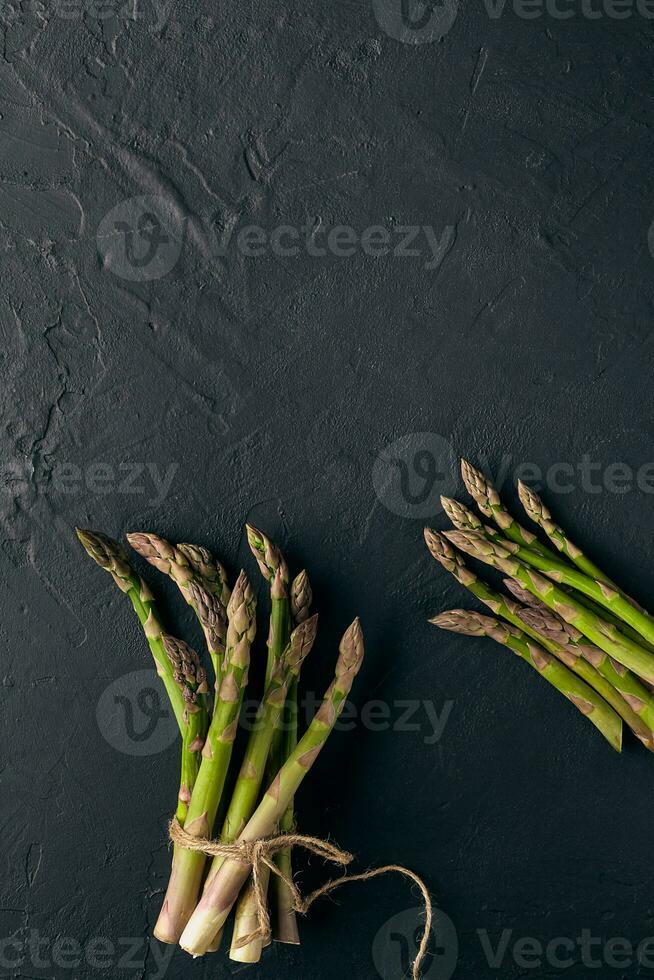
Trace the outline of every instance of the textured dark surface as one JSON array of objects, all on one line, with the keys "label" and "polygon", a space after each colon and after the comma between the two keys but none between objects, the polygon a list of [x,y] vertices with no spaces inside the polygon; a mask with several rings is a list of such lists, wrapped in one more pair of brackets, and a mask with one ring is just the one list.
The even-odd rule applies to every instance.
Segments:
[{"label": "textured dark surface", "polygon": [[[141,756],[111,747],[99,703],[110,683],[151,663],[128,604],[73,538],[75,523],[115,534],[141,528],[214,546],[235,574],[242,563],[259,583],[241,528],[249,517],[278,539],[294,568],[309,567],[324,625],[305,677],[312,691],[326,683],[338,633],[359,612],[369,654],[353,700],[385,702],[396,722],[412,701],[419,730],[373,731],[370,722],[334,738],[299,800],[303,831],[333,836],[364,864],[401,861],[423,874],[459,933],[458,977],[587,976],[578,944],[572,966],[524,967],[509,950],[521,938],[623,937],[634,945],[654,933],[651,842],[653,761],[630,740],[618,758],[582,717],[521,664],[493,645],[436,633],[426,616],[466,599],[426,554],[420,529],[442,489],[456,489],[446,445],[494,471],[531,462],[638,466],[653,460],[651,312],[654,270],[647,237],[652,216],[652,23],[636,12],[629,18],[522,19],[510,7],[493,20],[482,3],[466,3],[443,40],[416,45],[388,36],[365,0],[325,3],[246,0],[226,6],[183,0],[160,12],[143,3],[135,19],[73,4],[3,4],[0,74],[0,174],[2,482],[1,890],[2,977],[158,977],[160,948],[145,950],[170,865],[164,830],[176,797],[177,749]],[[401,882],[390,880],[355,886],[311,912],[301,950],[275,947],[250,977],[376,978],[372,940],[392,915],[419,903]],[[577,473],[568,493],[544,496],[592,553],[645,602],[653,598],[651,491],[590,492]],[[430,269],[425,237],[419,255],[244,255],[233,242],[219,247],[225,228],[309,226],[427,226],[448,245]],[[114,217],[136,227],[142,195],[154,196],[178,242],[158,278],[107,262],[106,229],[125,247]],[[167,968],[170,979],[231,976],[244,970],[219,958],[193,963],[177,952]],[[177,627],[199,643],[194,625],[173,590],[150,573]],[[392,932],[383,976],[399,977],[410,915]],[[74,951],[103,937],[113,944],[103,972]],[[649,976],[653,967],[611,965],[604,950],[601,977]],[[487,962],[479,929],[495,947],[509,929],[510,947],[500,965]],[[444,932],[445,949],[429,980],[448,980],[456,951]],[[379,454],[408,435],[393,451],[408,467],[410,490],[395,484],[402,469]],[[437,741],[427,711],[447,719]],[[51,948],[62,937],[73,942],[66,958]]]}]

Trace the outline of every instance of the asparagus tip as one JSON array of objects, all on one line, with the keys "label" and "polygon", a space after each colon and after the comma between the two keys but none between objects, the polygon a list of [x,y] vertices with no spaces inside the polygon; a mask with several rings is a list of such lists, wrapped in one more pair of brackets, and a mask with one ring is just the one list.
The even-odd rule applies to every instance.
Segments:
[{"label": "asparagus tip", "polygon": [[528,516],[536,523],[540,523],[545,520],[549,520],[551,515],[536,492],[527,486],[522,480],[518,480],[518,492],[519,498]]},{"label": "asparagus tip", "polygon": [[360,670],[364,655],[364,648],[363,635],[358,615],[353,622],[344,633],[339,646],[339,657],[336,673],[347,672],[351,674],[355,674]]},{"label": "asparagus tip", "polygon": [[247,650],[249,657],[249,646],[254,638],[256,630],[256,600],[250,583],[245,571],[241,570],[236,582],[227,607],[228,624],[227,631],[227,647],[242,642],[243,648]]},{"label": "asparagus tip", "polygon": [[284,586],[288,584],[288,568],[285,560],[279,548],[261,531],[254,524],[246,523],[245,527],[248,543],[260,569],[261,573],[265,580],[272,583],[278,570],[280,570],[280,579]]},{"label": "asparagus tip", "polygon": [[234,586],[227,609],[228,613],[232,612],[236,608],[242,604],[245,598],[247,591],[251,591],[249,580],[245,571],[241,569]]},{"label": "asparagus tip", "polygon": [[191,713],[197,712],[200,708],[198,696],[207,692],[206,673],[200,662],[197,652],[186,642],[170,634],[162,633],[161,637],[166,654],[173,668],[173,678],[177,686],[181,689],[187,711]]},{"label": "asparagus tip", "polygon": [[442,495],[440,499],[444,512],[456,528],[466,528],[478,530],[482,528],[482,523],[475,513],[463,504],[456,500]]},{"label": "asparagus tip", "polygon": [[75,527],[76,534],[83,547],[92,559],[103,568],[110,571],[114,570],[116,562],[126,564],[127,560],[125,552],[121,544],[103,533]]},{"label": "asparagus tip", "polygon": [[215,593],[211,592],[200,582],[191,579],[188,584],[188,592],[200,624],[206,632],[214,650],[222,651],[224,647],[226,627],[226,611],[224,603]]},{"label": "asparagus tip", "polygon": [[469,550],[473,544],[477,543],[475,532],[470,532],[463,530],[456,530],[447,530],[443,532],[443,536],[453,545],[463,550]]},{"label": "asparagus tip", "polygon": [[479,531],[465,529],[447,531],[443,532],[446,538],[457,548],[473,556],[503,560],[511,558],[511,551],[506,547],[495,540],[491,540]]},{"label": "asparagus tip", "polygon": [[140,555],[154,565],[158,561],[168,562],[174,559],[179,562],[179,557],[176,553],[175,548],[165,539],[153,533],[145,532],[131,532],[125,535],[131,547]]},{"label": "asparagus tip", "polygon": [[446,539],[443,533],[434,530],[426,526],[423,531],[425,542],[430,553],[438,562],[451,561],[455,558],[455,554],[449,543]]},{"label": "asparagus tip", "polygon": [[318,614],[315,613],[296,627],[291,634],[289,643],[284,654],[284,662],[286,667],[294,673],[299,672],[301,666],[313,647],[318,628]]},{"label": "asparagus tip", "polygon": [[271,599],[285,599],[288,593],[287,586],[287,575],[285,578],[284,569],[280,563],[276,569],[272,578],[271,587]]},{"label": "asparagus tip", "polygon": [[484,636],[489,628],[496,625],[497,621],[491,618],[472,611],[460,609],[454,609],[442,613],[430,618],[429,622],[437,627],[461,634],[473,636]]},{"label": "asparagus tip", "polygon": [[291,613],[296,623],[301,623],[308,617],[310,608],[313,601],[313,595],[308,575],[306,570],[302,570],[295,578],[291,585],[290,593]]},{"label": "asparagus tip", "polygon": [[500,502],[498,493],[492,484],[481,471],[473,466],[467,460],[461,459],[461,474],[466,488],[477,504],[485,517],[493,517],[493,507],[498,506]]}]

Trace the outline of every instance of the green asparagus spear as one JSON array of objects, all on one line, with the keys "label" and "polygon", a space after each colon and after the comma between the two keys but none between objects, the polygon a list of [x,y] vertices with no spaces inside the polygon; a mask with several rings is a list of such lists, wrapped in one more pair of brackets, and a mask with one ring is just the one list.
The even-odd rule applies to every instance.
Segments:
[{"label": "green asparagus spear", "polygon": [[518,480],[518,492],[520,500],[529,518],[541,527],[555,547],[585,574],[591,578],[600,580],[619,591],[618,587],[568,538],[562,528],[553,521],[550,513],[539,496],[524,483]]},{"label": "green asparagus spear", "polygon": [[124,550],[118,542],[101,533],[76,528],[77,535],[82,545],[91,558],[102,568],[109,572],[119,589],[128,596],[143,628],[155,662],[157,672],[164,684],[182,736],[186,729],[184,718],[185,706],[182,693],[173,678],[173,667],[164,648],[162,638],[163,630],[153,595],[145,582],[129,564]]},{"label": "green asparagus spear", "polygon": [[271,594],[271,607],[270,628],[268,640],[268,658],[266,680],[270,677],[284,650],[290,634],[290,609],[288,591],[289,576],[286,561],[277,546],[262,532],[253,525],[247,524],[246,530],[249,546],[259,566],[262,576],[270,584]]},{"label": "green asparagus spear", "polygon": [[622,721],[618,714],[591,688],[583,681],[577,677],[561,662],[528,638],[523,631],[507,623],[501,623],[496,619],[465,610],[454,610],[439,615],[429,621],[433,624],[444,629],[473,636],[488,636],[512,650],[539,672],[544,678],[563,694],[594,724],[616,751],[620,752],[622,744]]},{"label": "green asparagus spear", "polygon": [[[293,900],[285,881],[275,875],[273,883],[275,900],[274,937],[276,941],[297,946],[300,942],[297,921],[297,916],[293,907]],[[283,715],[281,753],[277,753],[277,770],[295,749],[298,739],[298,691],[299,671],[291,683]],[[307,573],[303,569],[291,584],[290,604],[292,620],[296,623],[303,623],[308,616],[313,599],[312,590]],[[275,855],[275,862],[286,878],[292,878],[292,852],[289,847]],[[296,821],[293,799],[291,801],[280,822],[280,832],[289,833],[295,829]]]},{"label": "green asparagus spear", "polygon": [[[268,661],[266,678],[269,679],[287,644],[291,629],[291,608],[288,585],[289,581],[288,566],[279,548],[262,532],[249,523],[246,528],[249,545],[264,578],[271,584],[271,609],[268,645]],[[280,767],[286,757],[286,739],[292,740],[294,727],[297,733],[297,677],[289,687],[282,717],[283,725],[274,732],[268,763],[268,771],[274,774]],[[292,911],[289,917],[291,931],[293,928],[295,916]],[[282,729],[286,724],[290,727],[286,734]],[[296,942],[300,942],[295,924]],[[253,951],[246,951],[244,955],[253,955]]]},{"label": "green asparagus spear", "polygon": [[181,777],[178,801],[177,817],[181,824],[185,823],[190,799],[197,779],[199,754],[204,745],[207,728],[207,708],[205,695],[208,691],[206,672],[201,665],[197,653],[185,642],[168,634],[162,634],[162,641],[167,655],[173,667],[173,678],[182,693],[185,706],[184,716],[185,728],[183,735],[183,749],[181,759]]},{"label": "green asparagus spear", "polygon": [[444,533],[449,541],[461,550],[486,563],[501,570],[504,574],[516,579],[563,619],[579,629],[585,636],[619,662],[645,680],[654,683],[654,654],[619,632],[617,628],[583,606],[571,595],[564,592],[549,579],[543,577],[531,568],[518,560],[505,549],[476,532],[462,531],[450,531]]},{"label": "green asparagus spear", "polygon": [[493,485],[481,472],[465,460],[461,460],[461,473],[466,488],[475,501],[483,515],[493,520],[508,538],[517,543],[542,551],[545,547],[539,542],[535,535],[520,525],[503,505],[498,493]]},{"label": "green asparagus spear", "polygon": [[[296,681],[303,663],[314,643],[318,617],[314,615],[300,623],[293,632],[278,670],[274,673],[259,709],[254,728],[247,745],[243,762],[223,828],[221,839],[224,843],[232,843],[242,831],[256,807],[272,740],[288,688]],[[240,940],[252,932],[251,924],[253,897],[250,885],[241,895],[238,902],[230,957],[240,962],[257,962],[261,954],[261,942],[260,938],[245,946],[240,946]],[[208,883],[224,861],[215,857]],[[284,874],[290,875],[292,871],[290,860],[280,867]],[[294,827],[285,827],[283,818],[280,825],[281,832],[289,832]],[[286,895],[286,891],[282,894],[286,902],[292,903],[292,899]]]},{"label": "green asparagus spear", "polygon": [[[334,679],[326,694],[321,707],[304,735],[267,790],[260,804],[239,837],[238,841],[253,841],[271,834],[324,745],[338,718],[363,659],[363,640],[358,619],[348,629],[341,641]],[[217,930],[222,927],[250,872],[250,867],[243,862],[228,858],[205,891],[180,940],[180,946],[195,956],[205,954]]]},{"label": "green asparagus spear", "polygon": [[[129,598],[142,626],[155,661],[157,672],[164,684],[182,736],[181,777],[178,799],[177,816],[180,824],[184,825],[188,803],[198,773],[198,752],[204,742],[207,715],[204,688],[207,679],[198,670],[196,686],[182,681],[177,674],[174,662],[170,655],[173,638],[164,633],[157,611],[154,598],[147,585],[129,565],[123,548],[119,543],[101,533],[76,529],[78,537],[86,551],[100,566],[109,572],[117,585]],[[188,661],[198,657],[189,648]]]},{"label": "green asparagus spear", "polygon": [[[221,686],[202,755],[201,765],[189,805],[185,829],[194,836],[207,837],[212,830],[227,774],[237,730],[240,708],[247,681],[251,645],[256,631],[256,602],[245,573],[241,571],[228,605],[228,622],[225,661]],[[206,858],[204,854],[179,848],[175,853],[171,875],[165,898],[154,932],[157,939],[168,944],[177,942],[195,906],[200,890]]]}]

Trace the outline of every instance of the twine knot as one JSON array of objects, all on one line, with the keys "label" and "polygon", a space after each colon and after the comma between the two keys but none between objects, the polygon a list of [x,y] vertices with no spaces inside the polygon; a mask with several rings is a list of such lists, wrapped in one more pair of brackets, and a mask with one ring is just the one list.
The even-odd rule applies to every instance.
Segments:
[{"label": "twine knot", "polygon": [[300,914],[306,914],[316,899],[350,882],[368,880],[392,872],[401,874],[414,882],[421,892],[425,911],[425,924],[417,955],[412,965],[412,980],[420,980],[421,968],[427,953],[433,918],[432,900],[424,881],[410,869],[397,865],[388,865],[355,875],[347,875],[331,880],[305,897],[301,895],[292,878],[280,870],[273,860],[275,854],[288,847],[300,847],[334,864],[346,867],[354,860],[353,855],[331,843],[311,836],[290,833],[251,840],[239,840],[230,844],[191,835],[179,823],[175,816],[169,826],[170,839],[182,848],[203,853],[208,856],[221,856],[251,866],[257,921],[257,929],[239,941],[239,948],[259,938],[266,944],[271,939],[271,928],[263,870],[267,868],[284,882],[291,893],[293,909]]}]

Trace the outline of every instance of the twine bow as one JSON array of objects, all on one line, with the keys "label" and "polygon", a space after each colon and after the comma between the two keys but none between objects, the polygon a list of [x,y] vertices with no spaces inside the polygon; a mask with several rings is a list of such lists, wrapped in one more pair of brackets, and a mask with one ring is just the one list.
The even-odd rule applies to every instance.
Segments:
[{"label": "twine bow", "polygon": [[229,844],[194,836],[183,829],[175,816],[169,826],[169,836],[174,843],[186,849],[203,853],[209,856],[221,856],[251,866],[258,926],[254,932],[240,940],[239,947],[261,937],[265,943],[271,939],[271,927],[266,893],[262,874],[264,866],[283,881],[291,893],[294,911],[305,915],[316,899],[333,891],[346,883],[369,880],[388,873],[396,872],[413,881],[422,894],[425,914],[425,924],[417,955],[412,965],[412,980],[420,980],[421,968],[427,953],[433,918],[432,902],[427,887],[420,877],[409,869],[398,865],[388,865],[355,875],[344,875],[328,882],[303,898],[292,878],[284,874],[272,860],[275,854],[287,847],[300,847],[332,863],[345,867],[353,861],[353,855],[326,841],[313,837],[294,833],[267,837],[251,841],[239,841]]}]

